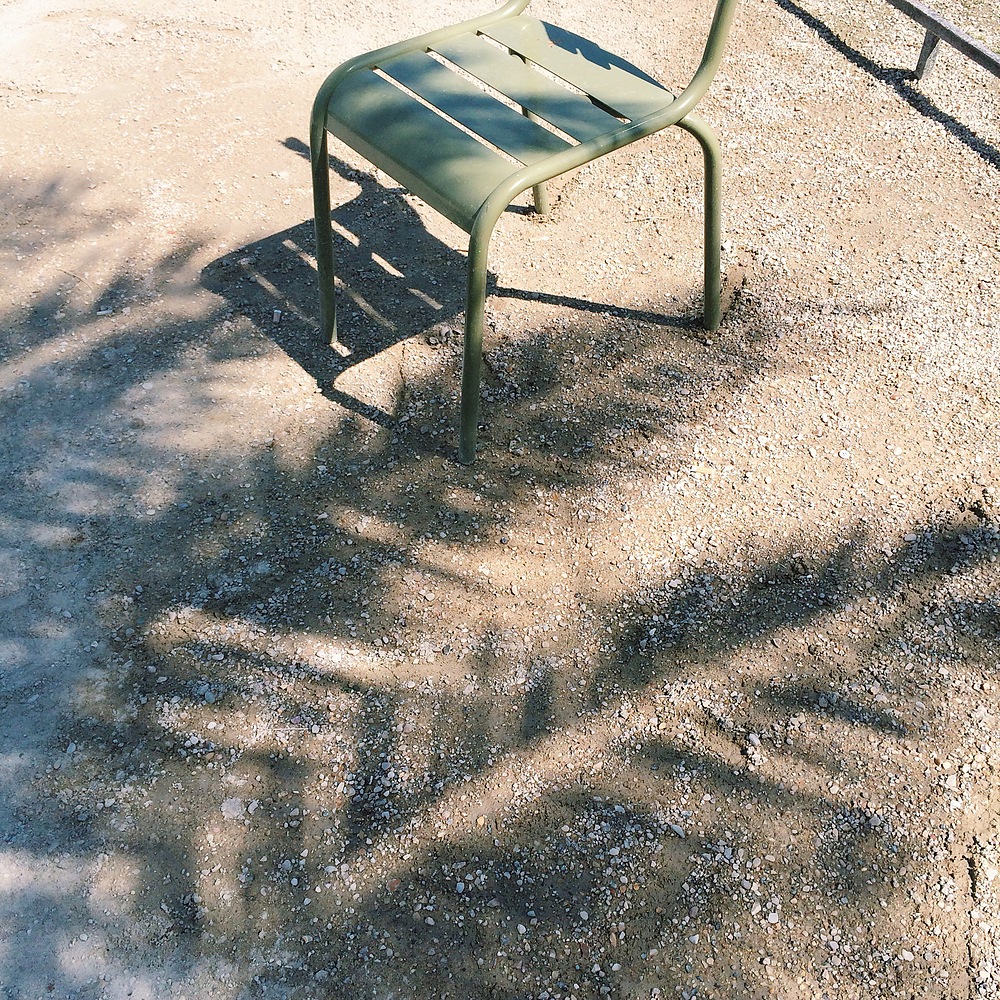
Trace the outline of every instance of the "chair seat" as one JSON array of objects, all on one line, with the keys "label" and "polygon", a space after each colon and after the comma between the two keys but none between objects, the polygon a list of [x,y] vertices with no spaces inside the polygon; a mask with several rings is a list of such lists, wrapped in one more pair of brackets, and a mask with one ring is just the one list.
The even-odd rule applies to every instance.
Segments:
[{"label": "chair seat", "polygon": [[522,167],[561,152],[578,143],[620,131],[625,126],[662,110],[674,97],[640,69],[574,33],[530,17],[518,16],[491,25],[480,32],[468,32],[447,38],[429,49],[423,46],[347,73],[334,90],[327,111],[326,128],[466,231],[471,231],[477,212],[494,189]]}]

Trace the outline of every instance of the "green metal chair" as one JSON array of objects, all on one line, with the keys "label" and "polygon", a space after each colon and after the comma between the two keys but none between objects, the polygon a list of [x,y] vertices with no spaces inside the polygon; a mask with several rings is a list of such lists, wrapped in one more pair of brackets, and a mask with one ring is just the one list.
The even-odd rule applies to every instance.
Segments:
[{"label": "green metal chair", "polygon": [[322,332],[334,344],[337,338],[327,132],[336,136],[470,234],[466,298],[459,462],[474,462],[478,421],[488,246],[494,226],[509,204],[529,187],[534,189],[535,210],[547,212],[545,181],[675,124],[695,136],[703,149],[705,166],[705,328],[715,331],[721,322],[720,231],[720,161],[718,141],[706,123],[692,112],[717,71],[737,0],[718,0],[702,60],[688,86],[676,98],[641,70],[576,34],[522,14],[529,0],[511,0],[494,12],[356,57],[341,65],[325,80],[314,101],[310,134]]}]

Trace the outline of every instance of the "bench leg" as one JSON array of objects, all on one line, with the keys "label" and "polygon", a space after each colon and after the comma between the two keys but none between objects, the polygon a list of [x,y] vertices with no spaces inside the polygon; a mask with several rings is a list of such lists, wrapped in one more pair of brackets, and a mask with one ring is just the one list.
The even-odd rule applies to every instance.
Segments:
[{"label": "bench leg", "polygon": [[708,331],[716,331],[721,323],[721,152],[719,143],[709,125],[697,115],[690,114],[677,124],[697,139],[703,151],[705,176],[704,187],[705,214],[704,223],[704,250],[705,294],[703,326]]},{"label": "bench leg", "polygon": [[314,206],[314,216],[316,256],[320,296],[320,321],[321,333],[328,344],[337,344],[336,311],[336,296],[334,278],[334,260],[331,215],[328,144],[325,127],[314,122],[311,131],[311,158]]},{"label": "bench leg", "polygon": [[926,29],[924,38],[914,74],[915,79],[920,80],[932,69],[936,60],[940,38],[931,31]]},{"label": "bench leg", "polygon": [[483,334],[488,252],[492,226],[477,226],[473,227],[469,245],[465,318],[460,424],[459,463],[470,465],[475,461],[480,397]]}]

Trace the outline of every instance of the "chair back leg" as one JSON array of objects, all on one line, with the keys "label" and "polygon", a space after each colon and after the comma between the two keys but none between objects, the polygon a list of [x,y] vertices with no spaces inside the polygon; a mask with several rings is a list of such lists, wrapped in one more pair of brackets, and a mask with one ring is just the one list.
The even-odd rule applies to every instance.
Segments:
[{"label": "chair back leg", "polygon": [[[536,213],[543,216],[549,213],[550,207],[547,188],[543,182],[533,187],[533,199],[534,209]],[[522,108],[523,115],[529,120],[537,123],[541,120],[527,108]]]}]

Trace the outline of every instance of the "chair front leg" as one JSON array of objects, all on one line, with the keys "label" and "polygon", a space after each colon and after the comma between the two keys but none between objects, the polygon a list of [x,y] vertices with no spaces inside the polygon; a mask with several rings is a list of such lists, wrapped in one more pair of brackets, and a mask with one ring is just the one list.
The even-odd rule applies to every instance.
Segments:
[{"label": "chair front leg", "polygon": [[311,144],[310,148],[314,202],[314,221],[317,267],[320,296],[320,328],[326,342],[332,345],[337,343],[336,306],[336,295],[334,277],[334,261],[329,172],[328,141],[324,123],[313,120],[311,131]]},{"label": "chair front leg", "polygon": [[696,137],[704,153],[704,274],[705,292],[703,326],[708,331],[716,331],[721,324],[721,153],[718,141],[709,125],[697,115],[690,114],[676,124]]},{"label": "chair front leg", "polygon": [[459,462],[469,466],[475,461],[480,399],[484,313],[486,290],[488,249],[493,227],[492,223],[488,225],[474,225],[470,239],[468,260],[460,423]]}]

